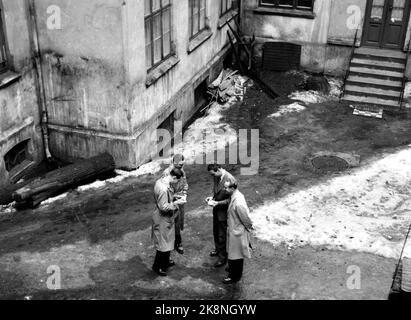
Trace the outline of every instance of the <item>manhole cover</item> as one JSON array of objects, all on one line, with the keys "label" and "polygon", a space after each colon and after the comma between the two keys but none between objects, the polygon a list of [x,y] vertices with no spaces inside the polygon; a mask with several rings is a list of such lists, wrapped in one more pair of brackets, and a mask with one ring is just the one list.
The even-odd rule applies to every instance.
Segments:
[{"label": "manhole cover", "polygon": [[343,159],[336,156],[319,156],[311,160],[312,166],[317,170],[327,172],[336,172],[345,170],[349,168],[350,167],[348,163]]},{"label": "manhole cover", "polygon": [[359,156],[351,155],[352,154],[339,153],[325,152],[321,152],[314,155],[309,159],[309,163],[312,169],[316,172],[321,172],[319,173],[328,172],[338,172],[346,170],[351,167],[355,167],[359,165]]}]

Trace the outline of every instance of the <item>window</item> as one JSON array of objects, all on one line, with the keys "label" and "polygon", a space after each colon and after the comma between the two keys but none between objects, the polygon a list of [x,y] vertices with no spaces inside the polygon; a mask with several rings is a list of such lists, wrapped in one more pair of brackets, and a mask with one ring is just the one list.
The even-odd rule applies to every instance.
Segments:
[{"label": "window", "polygon": [[190,38],[194,37],[206,28],[206,0],[189,0],[189,18],[190,34]]},{"label": "window", "polygon": [[7,171],[9,172],[14,168],[21,164],[26,160],[28,159],[28,147],[29,139],[18,144],[14,147],[4,156],[5,166]]},{"label": "window", "polygon": [[288,9],[309,10],[313,11],[313,6],[314,0],[260,0],[260,5],[263,6],[268,6],[281,8]]},{"label": "window", "polygon": [[8,67],[7,47],[3,19],[3,10],[0,1],[0,73],[7,71]]},{"label": "window", "polygon": [[220,0],[221,3],[220,8],[220,16],[222,16],[227,13],[231,10],[234,9],[236,1],[234,0]]},{"label": "window", "polygon": [[171,0],[145,0],[145,29],[146,51],[146,66],[148,70],[153,68],[159,64],[163,60],[170,56],[172,54],[171,43]]}]

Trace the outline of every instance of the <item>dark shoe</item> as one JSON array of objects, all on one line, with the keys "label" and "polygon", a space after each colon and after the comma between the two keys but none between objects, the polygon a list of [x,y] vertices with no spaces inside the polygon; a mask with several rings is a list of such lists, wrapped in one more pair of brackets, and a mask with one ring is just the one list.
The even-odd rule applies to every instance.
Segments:
[{"label": "dark shoe", "polygon": [[177,248],[175,249],[178,253],[183,255],[184,253],[184,249],[182,245],[181,244],[175,247]]},{"label": "dark shoe", "polygon": [[170,259],[169,262],[168,267],[172,267],[175,266],[175,262],[174,261]]},{"label": "dark shoe", "polygon": [[167,276],[167,273],[163,270],[159,268],[156,268],[152,267],[152,270],[160,276]]},{"label": "dark shoe", "polygon": [[226,261],[217,261],[217,263],[213,266],[216,268],[222,267],[222,266],[226,265]]},{"label": "dark shoe", "polygon": [[227,277],[222,281],[224,285],[225,284],[232,284],[238,282],[229,277]]},{"label": "dark shoe", "polygon": [[210,256],[213,257],[218,256],[218,252],[215,250],[210,252]]}]

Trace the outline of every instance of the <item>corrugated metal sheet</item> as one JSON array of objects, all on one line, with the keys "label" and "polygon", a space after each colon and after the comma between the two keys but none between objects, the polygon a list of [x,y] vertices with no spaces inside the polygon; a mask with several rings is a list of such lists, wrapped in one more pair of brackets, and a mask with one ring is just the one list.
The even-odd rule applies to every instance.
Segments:
[{"label": "corrugated metal sheet", "polygon": [[286,71],[294,69],[298,69],[300,67],[301,53],[301,45],[291,43],[283,42],[266,42],[263,46],[263,69],[271,70],[276,71]]}]

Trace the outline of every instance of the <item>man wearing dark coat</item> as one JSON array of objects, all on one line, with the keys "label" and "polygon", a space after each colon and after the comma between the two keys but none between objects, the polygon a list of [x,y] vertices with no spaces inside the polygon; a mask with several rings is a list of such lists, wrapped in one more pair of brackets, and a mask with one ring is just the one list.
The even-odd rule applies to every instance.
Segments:
[{"label": "man wearing dark coat", "polygon": [[213,196],[206,199],[209,205],[213,206],[213,230],[215,249],[210,254],[210,256],[215,256],[219,258],[214,266],[218,268],[224,266],[227,262],[227,251],[226,247],[227,235],[227,212],[230,199],[230,195],[225,191],[224,186],[225,182],[235,180],[235,178],[218,164],[210,164],[208,167],[208,172],[214,177],[213,192]]},{"label": "man wearing dark coat", "polygon": [[160,276],[167,276],[166,270],[175,264],[170,258],[170,254],[175,245],[175,219],[178,214],[178,207],[186,202],[182,199],[174,200],[174,195],[172,185],[178,182],[183,176],[183,172],[178,169],[171,170],[169,175],[161,177],[156,183],[154,189],[154,197],[156,205],[156,209],[153,213],[152,233],[152,237],[156,251],[156,255],[152,269]]}]

